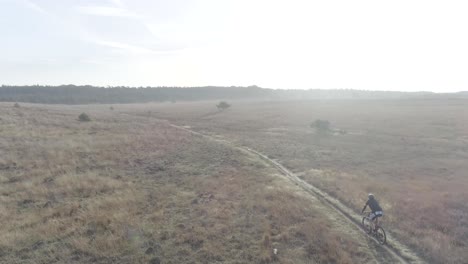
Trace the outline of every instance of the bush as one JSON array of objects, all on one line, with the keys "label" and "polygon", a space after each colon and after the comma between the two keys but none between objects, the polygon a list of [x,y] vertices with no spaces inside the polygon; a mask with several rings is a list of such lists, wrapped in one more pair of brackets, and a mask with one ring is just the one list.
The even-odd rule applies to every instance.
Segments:
[{"label": "bush", "polygon": [[79,121],[86,122],[91,121],[90,117],[85,113],[81,113],[78,118]]},{"label": "bush", "polygon": [[215,106],[219,109],[218,110],[222,111],[230,107],[231,105],[224,101],[222,101],[217,105]]},{"label": "bush", "polygon": [[14,105],[15,108],[20,108],[20,105],[16,102]]},{"label": "bush", "polygon": [[310,126],[315,129],[318,131],[316,132],[325,133],[330,131],[330,122],[327,120],[316,119]]},{"label": "bush", "polygon": [[114,107],[112,106],[111,105],[109,109],[111,110],[114,110]]}]

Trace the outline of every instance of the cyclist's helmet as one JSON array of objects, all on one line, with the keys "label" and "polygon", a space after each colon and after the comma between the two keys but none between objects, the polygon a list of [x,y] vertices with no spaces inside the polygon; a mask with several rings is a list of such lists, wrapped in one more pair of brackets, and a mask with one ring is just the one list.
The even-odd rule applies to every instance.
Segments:
[{"label": "cyclist's helmet", "polygon": [[369,199],[374,199],[374,195],[371,193],[369,193],[368,196]]}]

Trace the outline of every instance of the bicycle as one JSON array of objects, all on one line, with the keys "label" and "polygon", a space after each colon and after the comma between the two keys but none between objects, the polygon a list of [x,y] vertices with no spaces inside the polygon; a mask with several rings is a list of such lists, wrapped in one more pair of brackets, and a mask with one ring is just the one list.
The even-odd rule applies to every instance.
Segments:
[{"label": "bicycle", "polygon": [[375,229],[374,226],[375,222],[371,221],[370,216],[371,212],[367,212],[365,216],[362,219],[362,225],[364,229],[369,235],[374,236],[381,245],[384,245],[386,242],[386,235],[385,231],[381,225],[379,224]]}]

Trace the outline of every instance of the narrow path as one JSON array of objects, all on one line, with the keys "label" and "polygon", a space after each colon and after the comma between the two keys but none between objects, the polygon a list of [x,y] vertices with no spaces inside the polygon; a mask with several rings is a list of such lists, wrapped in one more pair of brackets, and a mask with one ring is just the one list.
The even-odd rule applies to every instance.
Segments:
[{"label": "narrow path", "polygon": [[[224,144],[227,146],[243,151],[247,154],[260,159],[275,168],[287,179],[307,193],[312,201],[318,201],[315,205],[329,217],[333,222],[334,226],[342,229],[360,241],[366,240],[368,241],[363,243],[374,256],[374,262],[383,263],[412,263],[417,264],[426,262],[419,258],[416,253],[393,237],[387,232],[387,245],[380,245],[375,239],[370,237],[363,229],[360,224],[362,216],[356,213],[351,209],[315,186],[304,181],[277,161],[270,158],[266,155],[248,147],[244,146],[239,146],[230,141],[201,133],[193,130],[189,127],[172,124],[168,119],[153,118],[162,122],[166,122],[170,126],[176,128],[206,139]],[[120,113],[126,115],[130,115],[127,113]]]},{"label": "narrow path", "polygon": [[[346,219],[354,225],[357,229],[366,234],[366,232],[362,227],[360,223],[361,219],[361,216],[356,214],[349,208],[316,187],[306,182],[280,164],[276,161],[257,151],[243,146],[242,148],[257,155],[274,166],[279,170],[293,182],[304,189],[304,190],[318,198],[324,203],[335,210]],[[424,262],[415,255],[411,250],[393,238],[388,235],[389,242],[385,245],[379,245],[401,263],[422,263]],[[368,237],[371,239],[377,244],[379,243],[374,237]]]},{"label": "narrow path", "polygon": [[367,236],[372,243],[368,243],[372,250],[377,252],[373,253],[378,261],[384,263],[394,262],[399,263],[426,263],[416,255],[413,251],[403,244],[398,241],[388,233],[387,236],[387,245],[380,245],[376,239],[366,235],[367,234],[360,224],[361,219],[361,215],[359,215],[336,199],[332,197],[318,188],[306,182],[278,162],[270,158],[266,155],[248,147],[242,146],[237,146],[229,141],[217,138],[197,132],[186,127],[170,124],[171,127],[184,130],[194,135],[206,138],[213,141],[221,142],[256,156],[273,166],[292,182],[318,200],[325,206],[331,209],[340,216],[341,219],[334,218],[338,221],[343,220]]}]

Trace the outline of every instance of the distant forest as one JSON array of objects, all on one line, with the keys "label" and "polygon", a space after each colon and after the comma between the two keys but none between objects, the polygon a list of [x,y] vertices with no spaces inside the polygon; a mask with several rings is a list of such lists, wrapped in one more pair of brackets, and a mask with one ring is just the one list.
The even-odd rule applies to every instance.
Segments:
[{"label": "distant forest", "polygon": [[129,103],[184,101],[217,100],[289,100],[326,99],[408,99],[417,98],[424,99],[447,98],[468,98],[468,92],[438,94],[429,92],[398,92],[370,91],[346,89],[323,90],[319,89],[303,90],[281,90],[261,88],[256,86],[242,87],[217,87],[213,86],[184,88],[178,87],[106,87],[65,85],[59,86],[15,86],[1,85],[0,90],[0,102],[22,102],[52,104],[100,104]]}]

